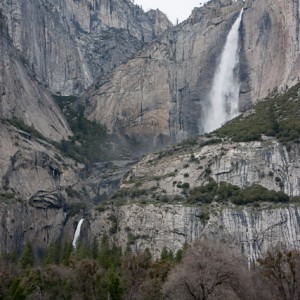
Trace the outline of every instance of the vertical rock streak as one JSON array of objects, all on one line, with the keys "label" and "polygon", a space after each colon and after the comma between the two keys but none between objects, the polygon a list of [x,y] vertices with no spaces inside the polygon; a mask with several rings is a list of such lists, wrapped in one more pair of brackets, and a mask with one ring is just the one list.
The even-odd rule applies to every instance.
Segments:
[{"label": "vertical rock streak", "polygon": [[81,227],[84,219],[80,219],[80,221],[78,223],[74,236],[72,244],[74,249],[76,249],[78,238],[79,240],[80,235]]},{"label": "vertical rock streak", "polygon": [[209,102],[205,118],[204,129],[205,132],[210,132],[218,128],[227,121],[237,116],[239,112],[238,102],[239,98],[239,84],[237,76],[237,69],[239,62],[239,28],[241,23],[243,10],[242,9],[237,19],[233,25],[227,37],[225,45],[221,55],[220,63],[215,74],[211,91],[209,95]]}]

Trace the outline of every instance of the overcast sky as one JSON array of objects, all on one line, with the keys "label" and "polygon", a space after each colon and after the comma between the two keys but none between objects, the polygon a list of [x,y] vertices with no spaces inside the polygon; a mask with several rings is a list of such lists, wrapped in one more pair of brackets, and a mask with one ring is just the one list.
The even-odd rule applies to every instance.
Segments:
[{"label": "overcast sky", "polygon": [[159,9],[167,15],[169,19],[174,23],[172,24],[176,24],[176,20],[178,17],[179,22],[186,20],[189,16],[190,15],[193,8],[201,6],[200,3],[204,3],[208,1],[209,0],[135,0],[134,3],[142,6],[145,11],[149,10],[150,9]]}]

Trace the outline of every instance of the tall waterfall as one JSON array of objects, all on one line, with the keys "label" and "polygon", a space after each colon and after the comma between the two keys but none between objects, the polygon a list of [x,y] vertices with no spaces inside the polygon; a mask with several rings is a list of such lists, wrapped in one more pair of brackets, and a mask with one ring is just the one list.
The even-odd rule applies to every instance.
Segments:
[{"label": "tall waterfall", "polygon": [[81,227],[84,220],[85,219],[80,219],[80,221],[78,222],[76,230],[74,236],[72,244],[74,249],[76,249],[78,238],[79,240],[80,235]]},{"label": "tall waterfall", "polygon": [[242,9],[237,19],[233,25],[227,37],[225,45],[221,55],[220,63],[215,73],[212,88],[209,95],[209,103],[206,112],[204,127],[204,132],[210,132],[222,126],[221,125],[235,117],[239,114],[238,99],[239,101],[239,84],[237,74],[237,69],[239,62],[239,28],[241,23],[243,10]]}]

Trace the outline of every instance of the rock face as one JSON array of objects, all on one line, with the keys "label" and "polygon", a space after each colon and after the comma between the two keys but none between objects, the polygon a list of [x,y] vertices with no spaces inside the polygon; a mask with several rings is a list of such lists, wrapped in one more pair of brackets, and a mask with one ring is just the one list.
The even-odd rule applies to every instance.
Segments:
[{"label": "rock face", "polygon": [[117,188],[125,172],[129,169],[131,162],[125,161],[97,164],[89,168],[63,156],[55,147],[44,140],[34,137],[29,133],[13,127],[6,121],[1,120],[0,125],[0,176],[1,180],[0,195],[0,252],[16,250],[19,255],[25,243],[30,241],[39,257],[50,244],[58,240],[72,240],[78,218],[82,217],[89,210],[92,205],[104,200]]},{"label": "rock face", "polygon": [[20,202],[14,203],[5,203],[1,202],[0,207],[1,218],[0,243],[0,247],[1,251],[15,251],[20,254],[25,243],[26,242],[30,242],[33,246],[37,253],[42,251],[53,242],[60,238],[63,229],[66,221],[66,214],[63,208],[55,208],[39,209]]},{"label": "rock face", "polygon": [[[218,182],[224,181],[244,188],[255,183],[276,191],[283,191],[292,196],[300,196],[299,144],[294,144],[289,151],[274,139],[266,139],[261,142],[235,143],[224,140],[218,144],[212,139],[200,138],[197,144],[191,145],[187,144],[174,147],[146,157],[134,166],[129,174],[124,179],[120,189],[113,198],[121,200],[120,205],[108,204],[100,210],[92,210],[88,218],[90,236],[100,239],[105,233],[110,235],[112,240],[125,248],[129,246],[135,251],[141,251],[149,248],[155,257],[159,256],[164,246],[175,252],[182,248],[185,243],[189,244],[204,237],[214,240],[223,240],[230,244],[235,245],[247,256],[249,262],[254,261],[270,249],[279,245],[288,248],[300,248],[300,211],[298,205],[277,205],[265,202],[257,205],[237,206],[230,203],[222,204],[215,202],[209,205],[194,206],[180,203],[188,190],[205,185],[212,179]],[[183,184],[187,186],[187,190],[182,188]]]},{"label": "rock face", "polygon": [[[0,126],[0,175],[1,179],[0,200],[0,218],[1,222],[0,235],[0,252],[7,250],[11,251],[16,250],[19,254],[26,241],[31,241],[36,251],[42,250],[52,242],[59,238],[63,229],[67,219],[65,198],[61,187],[68,185],[74,181],[74,177],[75,166],[72,167],[72,160],[63,160],[52,146],[41,140],[33,138],[30,134],[12,127],[1,121]],[[60,160],[54,159],[55,153]]]},{"label": "rock face", "polygon": [[[39,252],[57,239],[72,238],[75,228],[75,222],[85,215],[83,230],[90,239],[109,233],[113,239],[124,248],[128,245],[134,250],[142,250],[149,247],[157,258],[164,246],[175,252],[185,244],[206,236],[212,239],[223,239],[237,244],[250,260],[254,260],[274,244],[281,243],[288,247],[299,247],[299,210],[297,206],[276,207],[268,206],[237,208],[229,204],[224,207],[214,204],[209,208],[187,206],[176,204],[184,192],[182,185],[191,188],[205,184],[212,178],[217,182],[225,181],[244,188],[256,182],[269,189],[284,192],[291,196],[300,196],[300,145],[295,143],[289,150],[274,139],[265,138],[261,142],[233,143],[228,140],[214,141],[204,136],[195,144],[179,145],[148,156],[134,166],[122,181],[122,176],[130,168],[130,162],[107,163],[86,167],[66,158],[46,140],[34,137],[31,133],[12,126],[12,121],[3,120],[16,118],[33,127],[45,137],[53,141],[59,141],[72,135],[65,119],[49,93],[65,95],[81,93],[97,78],[80,99],[88,118],[106,125],[109,131],[132,143],[141,142],[149,151],[203,132],[203,115],[214,75],[227,35],[241,8],[245,6],[240,34],[240,66],[239,75],[241,86],[240,104],[241,110],[276,88],[281,89],[298,81],[299,67],[299,0],[253,1],[213,0],[202,8],[195,9],[188,20],[172,28],[164,15],[158,11],[144,12],[128,0],[53,0],[5,0],[1,2],[0,69],[0,174],[2,181],[0,192],[0,251],[15,248],[19,253],[25,241],[31,241]],[[92,205],[108,198],[109,194],[121,183],[121,188],[117,191],[127,205],[107,205],[103,208],[91,209]],[[157,203],[169,199],[175,200],[174,205]],[[75,201],[81,208],[72,207]]]},{"label": "rock face", "polygon": [[0,64],[1,68],[0,75],[0,119],[7,119],[16,118],[23,121],[27,126],[32,126],[44,136],[52,140],[59,141],[64,138],[65,139],[72,134],[66,121],[63,115],[45,88],[38,83],[34,77],[34,75],[28,68],[24,66],[22,61],[18,53],[13,46],[6,32],[6,23],[4,18],[0,15],[1,30],[0,39]]},{"label": "rock face", "polygon": [[281,0],[271,1],[273,0],[262,1],[248,0],[246,2],[245,11],[243,19],[243,52],[248,69],[250,88],[242,90],[245,93],[249,93],[253,102],[261,99],[271,92],[275,89],[279,91],[285,90],[287,86],[292,86],[299,81],[299,69],[300,63],[299,48],[300,44],[299,35],[300,18],[299,20],[300,4],[298,0],[285,1]]},{"label": "rock face", "polygon": [[189,244],[204,237],[214,240],[222,240],[231,245],[236,245],[251,263],[271,249],[279,245],[289,248],[300,248],[300,207],[291,206],[284,208],[265,208],[257,209],[246,208],[242,209],[218,207],[218,205],[210,207],[209,220],[204,217],[207,212],[205,207],[189,207],[181,205],[155,204],[130,204],[118,207],[108,208],[104,213],[93,212],[90,217],[90,229],[93,236],[100,237],[114,226],[111,220],[113,215],[117,221],[118,229],[112,236],[113,240],[121,245],[124,250],[128,244],[134,251],[143,251],[148,247],[155,257],[159,257],[164,246],[175,253],[184,247],[185,243]]},{"label": "rock face", "polygon": [[196,9],[188,20],[166,32],[158,41],[151,44],[137,56],[126,64],[118,68],[108,76],[96,82],[82,97],[82,104],[86,106],[86,114],[89,119],[105,124],[110,131],[115,132],[134,140],[138,140],[153,148],[183,139],[203,132],[202,123],[203,109],[207,101],[207,95],[210,89],[214,73],[218,63],[218,59],[225,43],[226,37],[232,25],[242,8],[243,2],[226,0],[213,1],[200,9]]},{"label": "rock face", "polygon": [[35,1],[5,0],[2,4],[3,13],[8,19],[8,32],[15,48],[19,50],[26,63],[34,73],[39,81],[49,88],[52,93],[59,93],[63,95],[78,94],[94,81],[96,76],[105,74],[130,58],[147,42],[149,42],[155,38],[171,25],[165,16],[159,11],[146,13],[140,8],[127,0],[99,0],[93,1],[89,0],[79,1],[68,0],[62,1],[58,0],[54,1],[44,0]]},{"label": "rock face", "polygon": [[[178,187],[178,183],[188,183],[191,188],[205,184],[209,178],[213,178],[217,182],[224,181],[237,186],[244,188],[252,184],[259,184],[271,190],[282,191],[291,196],[296,196],[300,195],[300,168],[299,161],[300,147],[296,143],[288,153],[287,148],[275,140],[269,138],[262,142],[235,143],[228,141],[224,141],[214,145],[198,146],[178,146],[147,157],[133,167],[131,172],[123,182],[120,188],[131,189],[135,189],[138,182],[138,189],[150,190],[153,186],[158,188],[157,190],[169,195],[181,194],[182,188]],[[205,143],[205,138],[200,143]]]},{"label": "rock face", "polygon": [[[0,137],[1,141],[0,152],[0,176],[2,180],[1,191],[8,191],[13,193],[19,198],[27,202],[32,200],[32,203],[38,199],[39,195],[43,198],[47,198],[47,193],[49,197],[49,206],[61,206],[60,202],[61,198],[60,193],[60,188],[66,186],[71,185],[76,179],[76,173],[80,171],[80,166],[76,166],[75,162],[70,159],[64,157],[50,144],[42,140],[33,137],[28,133],[24,132],[6,124],[5,122],[1,121],[0,126],[1,130]],[[50,201],[50,200],[56,198],[57,200]]]},{"label": "rock face", "polygon": [[293,0],[288,2],[279,0],[273,1],[255,1],[249,0],[245,2],[222,0],[220,1],[211,1],[202,8],[196,8],[189,19],[181,24],[169,30],[158,41],[153,43],[135,58],[117,69],[107,77],[96,82],[82,98],[82,104],[87,106],[86,114],[89,119],[105,124],[111,131],[152,146],[153,148],[203,133],[204,116],[213,79],[227,35],[240,10],[244,6],[243,18],[240,30],[240,62],[239,69],[240,91],[240,110],[244,111],[253,103],[263,98],[275,89],[281,91],[299,81],[299,0]]}]

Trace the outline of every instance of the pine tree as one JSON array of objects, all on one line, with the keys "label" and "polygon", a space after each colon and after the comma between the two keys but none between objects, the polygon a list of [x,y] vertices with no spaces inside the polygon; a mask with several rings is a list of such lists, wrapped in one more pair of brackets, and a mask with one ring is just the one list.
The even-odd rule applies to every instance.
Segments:
[{"label": "pine tree", "polygon": [[170,250],[168,251],[166,247],[164,247],[161,253],[161,261],[172,261],[174,260],[174,256],[172,251]]},{"label": "pine tree", "polygon": [[67,266],[69,266],[70,262],[71,255],[73,250],[73,247],[71,242],[67,241],[68,242],[65,242],[63,247],[61,257],[60,259],[61,263]]},{"label": "pine tree", "polygon": [[98,242],[95,236],[91,244],[90,251],[90,255],[92,259],[97,259],[99,254],[99,247]]},{"label": "pine tree", "polygon": [[57,241],[51,244],[50,244],[45,253],[44,260],[44,264],[59,264],[60,260],[60,256],[61,248],[60,243],[61,242]]},{"label": "pine tree", "polygon": [[25,269],[25,268],[32,267],[34,264],[35,260],[33,251],[32,246],[30,243],[26,243],[26,244],[23,251],[22,256],[20,258],[20,263],[21,267]]},{"label": "pine tree", "polygon": [[113,268],[109,268],[111,269],[108,272],[107,283],[109,299],[114,300],[121,300],[122,298],[122,296],[123,290],[121,286],[121,281],[120,276]]}]

